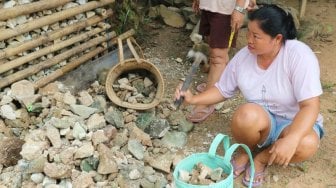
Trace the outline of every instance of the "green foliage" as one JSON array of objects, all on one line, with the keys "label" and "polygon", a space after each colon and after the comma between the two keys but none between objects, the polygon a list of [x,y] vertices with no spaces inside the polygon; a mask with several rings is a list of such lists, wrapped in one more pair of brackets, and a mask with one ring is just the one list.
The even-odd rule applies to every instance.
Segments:
[{"label": "green foliage", "polygon": [[322,89],[325,91],[333,90],[331,89],[336,86],[336,84],[334,83],[322,83]]},{"label": "green foliage", "polygon": [[118,35],[132,28],[133,29],[137,32],[137,34],[143,30],[142,28],[144,24],[148,23],[150,20],[144,16],[146,11],[141,4],[141,1],[133,0],[119,0],[115,5],[114,10],[116,18],[115,25],[115,31],[116,31]]}]

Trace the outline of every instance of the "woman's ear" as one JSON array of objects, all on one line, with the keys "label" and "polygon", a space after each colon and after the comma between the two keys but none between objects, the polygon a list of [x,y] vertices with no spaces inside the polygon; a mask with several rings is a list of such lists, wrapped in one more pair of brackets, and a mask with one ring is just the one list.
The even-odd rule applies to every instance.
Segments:
[{"label": "woman's ear", "polygon": [[277,34],[275,38],[277,44],[281,44],[283,41],[283,35],[281,34]]}]

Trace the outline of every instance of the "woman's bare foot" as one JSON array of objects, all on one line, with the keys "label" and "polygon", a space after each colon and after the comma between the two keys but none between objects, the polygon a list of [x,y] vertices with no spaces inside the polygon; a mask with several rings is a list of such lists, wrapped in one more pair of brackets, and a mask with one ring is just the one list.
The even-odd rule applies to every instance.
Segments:
[{"label": "woman's bare foot", "polygon": [[237,154],[237,155],[232,158],[231,163],[232,164],[234,169],[233,170],[234,176],[235,178],[239,176],[245,171],[246,167],[247,163],[248,165],[249,158],[247,154],[242,152],[242,153]]},{"label": "woman's bare foot", "polygon": [[[256,157],[254,160],[254,164],[255,170],[254,177],[252,185],[254,187],[258,186],[262,184],[265,178],[266,173],[265,175],[266,164],[262,162]],[[245,177],[243,179],[243,183],[247,186],[249,185],[250,177],[250,168],[247,168],[246,172],[245,173]]]}]

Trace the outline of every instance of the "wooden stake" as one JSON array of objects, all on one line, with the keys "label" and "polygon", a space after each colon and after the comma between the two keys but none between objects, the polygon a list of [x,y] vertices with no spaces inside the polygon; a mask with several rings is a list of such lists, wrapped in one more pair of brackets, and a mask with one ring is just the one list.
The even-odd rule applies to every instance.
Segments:
[{"label": "wooden stake", "polygon": [[12,69],[29,62],[44,55],[54,52],[71,45],[89,38],[103,31],[105,31],[105,29],[101,28],[95,28],[95,29],[82,34],[81,34],[69,39],[55,44],[41,49],[37,51],[8,62],[2,65],[0,65],[0,74]]},{"label": "wooden stake", "polygon": [[36,12],[49,9],[58,7],[63,5],[67,3],[73,1],[71,0],[60,0],[54,1],[46,0],[42,0],[40,1],[27,4],[20,5],[10,8],[0,9],[0,21],[4,21],[8,19],[17,17],[23,15],[25,15]]},{"label": "wooden stake", "polygon": [[63,20],[81,13],[100,7],[105,6],[105,5],[114,3],[114,0],[100,0],[98,1],[91,1],[83,5],[72,8],[58,12],[55,13],[51,15],[42,17],[31,21],[25,24],[20,25],[18,26],[14,29],[4,29],[0,30],[0,41],[5,40],[12,37],[31,31],[35,29],[43,27],[43,26],[52,24],[58,21]]},{"label": "wooden stake", "polygon": [[100,16],[95,16],[83,21],[81,21],[67,27],[56,30],[41,36],[35,39],[25,42],[20,45],[15,47],[7,48],[0,50],[0,59],[12,56],[17,54],[34,48],[42,44],[44,44],[50,42],[63,36],[69,35],[69,34],[80,30],[88,26],[94,25],[95,24],[107,18],[112,15],[112,10],[108,10],[106,15],[102,17]]}]

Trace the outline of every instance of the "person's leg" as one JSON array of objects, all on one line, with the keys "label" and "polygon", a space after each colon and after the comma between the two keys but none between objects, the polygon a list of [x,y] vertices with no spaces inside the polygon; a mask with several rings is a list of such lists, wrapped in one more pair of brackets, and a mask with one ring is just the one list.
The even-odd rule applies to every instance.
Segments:
[{"label": "person's leg", "polygon": [[229,59],[228,52],[228,48],[211,48],[210,51],[210,62],[209,60],[210,67],[207,80],[207,85],[206,89],[210,88],[215,85],[215,83],[219,80],[221,75],[225,68]]},{"label": "person's leg", "polygon": [[[268,139],[272,126],[270,115],[263,107],[257,104],[252,103],[248,103],[242,105],[237,109],[232,118],[231,128],[234,139],[239,143],[243,143],[247,145],[251,150],[255,149],[257,145],[263,143]],[[247,154],[243,151],[239,151],[237,156],[234,159],[237,166],[243,166],[247,164],[249,159]],[[237,176],[241,174],[244,170],[235,171],[234,174]]]},{"label": "person's leg", "polygon": [[[290,162],[292,163],[301,162],[313,156],[316,152],[318,148],[320,140],[317,134],[314,130],[312,130],[302,139],[295,153]],[[268,148],[257,154],[254,159],[255,171],[257,173],[263,172],[267,166],[270,155],[269,150],[270,152],[271,147],[268,147]],[[254,180],[255,183],[261,182],[263,181],[262,176],[260,176],[255,179]],[[282,138],[284,134],[285,134],[287,129],[285,128],[282,132],[279,138]],[[246,173],[245,177],[246,183],[250,178],[248,173]]]},{"label": "person's leg", "polygon": [[[229,59],[228,52],[228,42],[230,35],[230,24],[231,18],[230,20],[230,15],[224,15],[216,13],[212,13],[207,11],[202,11],[202,14],[200,26],[200,33],[209,37],[210,54],[209,61],[210,69],[209,69],[207,81],[205,89],[211,88],[219,79],[223,71],[224,70]],[[198,105],[194,107],[194,108],[192,113],[188,116],[189,120],[193,122],[199,122],[205,120],[214,110],[214,106]]]}]

